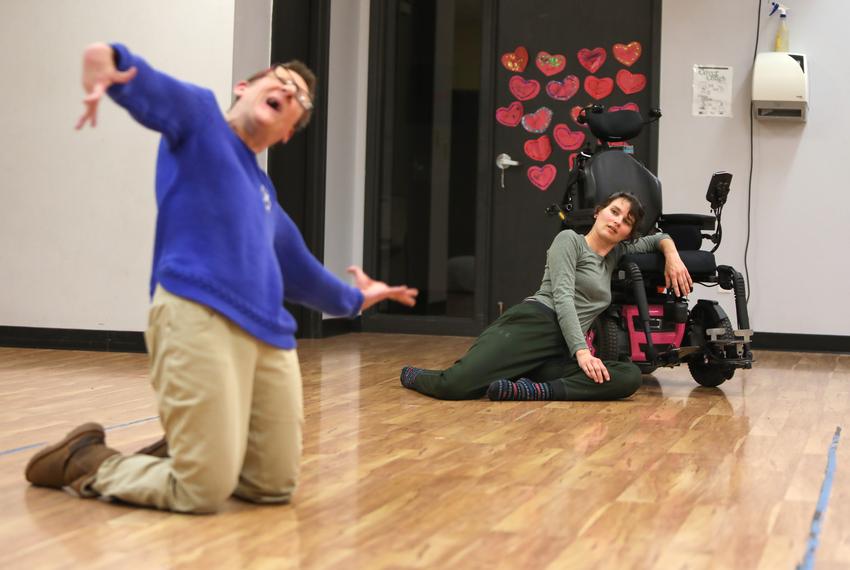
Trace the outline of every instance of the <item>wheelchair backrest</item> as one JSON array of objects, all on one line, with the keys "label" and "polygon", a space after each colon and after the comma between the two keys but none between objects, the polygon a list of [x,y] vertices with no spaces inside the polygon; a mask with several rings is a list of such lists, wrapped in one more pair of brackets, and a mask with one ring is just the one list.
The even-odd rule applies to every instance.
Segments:
[{"label": "wheelchair backrest", "polygon": [[593,208],[615,192],[628,192],[637,196],[645,210],[645,216],[638,230],[642,235],[646,235],[655,226],[662,211],[661,183],[656,176],[630,155],[618,149],[610,149],[597,153],[585,163],[583,192],[580,198],[582,208]]}]

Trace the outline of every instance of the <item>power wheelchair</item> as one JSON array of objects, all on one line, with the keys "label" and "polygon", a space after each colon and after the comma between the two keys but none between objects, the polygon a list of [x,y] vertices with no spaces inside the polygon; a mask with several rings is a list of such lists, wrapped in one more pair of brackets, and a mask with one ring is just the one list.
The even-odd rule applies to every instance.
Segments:
[{"label": "power wheelchair", "polygon": [[[664,258],[661,253],[633,254],[624,256],[612,280],[612,304],[593,324],[587,335],[588,345],[596,357],[613,360],[631,360],[647,375],[660,366],[673,366],[686,363],[693,378],[702,386],[715,387],[730,379],[738,368],[751,369],[753,357],[750,347],[752,332],[749,321],[743,275],[730,266],[716,264],[714,254],[722,239],[721,213],[730,189],[731,173],[713,174],[706,196],[713,215],[687,214],[662,214],[661,181],[625,150],[627,141],[639,135],[644,126],[660,118],[660,110],[653,109],[647,121],[635,110],[606,111],[601,105],[591,105],[579,112],[578,121],[586,125],[598,142],[587,144],[575,158],[561,203],[550,206],[546,211],[561,218],[561,228],[586,233],[592,225],[595,206],[616,191],[629,191],[639,198],[645,209],[645,216],[639,228],[642,236],[657,229],[670,235],[695,283],[734,291],[737,329],[717,301],[700,299],[690,309],[688,299],[665,289]],[[701,250],[703,239],[714,243],[710,251]]]}]

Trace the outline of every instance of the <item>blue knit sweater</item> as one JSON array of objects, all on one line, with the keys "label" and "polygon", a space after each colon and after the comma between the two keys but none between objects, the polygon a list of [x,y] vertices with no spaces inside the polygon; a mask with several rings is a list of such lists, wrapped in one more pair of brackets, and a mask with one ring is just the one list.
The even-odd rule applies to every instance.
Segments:
[{"label": "blue knit sweater", "polygon": [[296,322],[283,306],[284,299],[337,316],[356,316],[363,301],[363,295],[328,272],[307,248],[296,226],[278,203],[272,182],[259,166],[255,155],[229,127],[211,91],[177,80],[154,69],[122,45],[113,44],[119,70],[135,66],[139,72],[129,83],[112,85],[107,93],[141,124],[162,134],[158,155],[156,177],[157,222],[151,283],[151,295],[158,283],[172,293],[201,303],[224,315],[254,337],[280,348],[295,348]]}]

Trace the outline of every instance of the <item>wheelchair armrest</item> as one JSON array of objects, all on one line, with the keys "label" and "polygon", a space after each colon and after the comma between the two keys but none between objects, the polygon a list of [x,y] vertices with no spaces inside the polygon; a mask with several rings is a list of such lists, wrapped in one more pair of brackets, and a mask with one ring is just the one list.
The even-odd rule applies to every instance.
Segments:
[{"label": "wheelchair armrest", "polygon": [[658,224],[662,231],[666,231],[664,226],[699,226],[699,230],[712,231],[715,229],[716,217],[712,215],[694,214],[664,214],[659,220]]}]

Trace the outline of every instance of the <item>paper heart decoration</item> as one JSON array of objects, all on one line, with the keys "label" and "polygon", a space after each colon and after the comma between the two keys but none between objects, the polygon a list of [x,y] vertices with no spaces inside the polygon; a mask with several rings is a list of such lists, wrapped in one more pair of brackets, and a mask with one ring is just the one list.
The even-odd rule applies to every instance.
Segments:
[{"label": "paper heart decoration", "polygon": [[528,62],[528,53],[525,47],[519,46],[512,52],[505,53],[501,57],[501,61],[504,67],[510,71],[515,72],[523,72],[525,69]]},{"label": "paper heart decoration", "polygon": [[593,49],[583,48],[577,52],[577,59],[582,66],[591,73],[594,73],[603,65],[607,58],[607,54],[604,48],[598,47]]},{"label": "paper heart decoration", "polygon": [[541,133],[546,131],[550,124],[553,113],[548,107],[542,107],[533,113],[524,115],[521,120],[523,126],[527,131],[535,133]]},{"label": "paper heart decoration", "polygon": [[557,171],[556,167],[551,164],[547,164],[541,167],[535,166],[530,167],[527,172],[527,175],[530,181],[538,188],[542,191],[546,191],[556,177]]},{"label": "paper heart decoration", "polygon": [[629,110],[633,111],[640,112],[639,106],[633,102],[629,102],[621,106],[610,106],[608,109],[609,112],[614,112],[622,110]]},{"label": "paper heart decoration", "polygon": [[573,75],[569,75],[561,82],[554,80],[550,81],[546,86],[546,90],[551,98],[562,101],[567,101],[577,93],[580,86],[580,82],[577,76]]},{"label": "paper heart decoration", "polygon": [[620,69],[616,75],[616,83],[625,94],[633,94],[642,91],[646,84],[646,76],[639,73],[634,74],[624,69]]},{"label": "paper heart decoration", "polygon": [[552,149],[548,135],[544,135],[537,139],[529,140],[524,143],[524,150],[527,156],[528,156],[534,160],[542,162],[548,159],[551,153]]},{"label": "paper heart decoration", "polygon": [[565,150],[575,150],[581,147],[585,140],[586,136],[584,132],[580,131],[573,131],[568,128],[566,124],[557,124],[553,130],[553,137],[557,145]]},{"label": "paper heart decoration", "polygon": [[521,101],[524,101],[532,99],[537,96],[540,90],[540,84],[535,80],[526,80],[522,77],[518,75],[513,75],[509,81],[509,90],[515,97]]},{"label": "paper heart decoration", "polygon": [[544,51],[540,51],[537,55],[535,62],[538,68],[544,75],[549,76],[559,73],[565,68],[566,63],[566,59],[564,55],[556,54],[550,54]]},{"label": "paper heart decoration", "polygon": [[618,43],[613,45],[612,52],[616,60],[625,65],[630,66],[638,60],[642,52],[642,47],[640,43],[636,41],[632,41],[631,43],[625,44]]},{"label": "paper heart decoration", "polygon": [[602,99],[610,95],[613,89],[614,80],[609,77],[600,78],[592,75],[586,77],[584,81],[584,89],[590,96],[597,100]]},{"label": "paper heart decoration", "polygon": [[497,109],[496,118],[499,123],[506,126],[513,127],[517,126],[520,122],[524,111],[523,105],[519,102],[513,102],[507,107],[501,107]]},{"label": "paper heart decoration", "polygon": [[574,123],[579,126],[583,128],[587,128],[587,124],[579,123],[578,120],[578,116],[582,109],[582,106],[573,106],[570,111],[570,115]]}]

